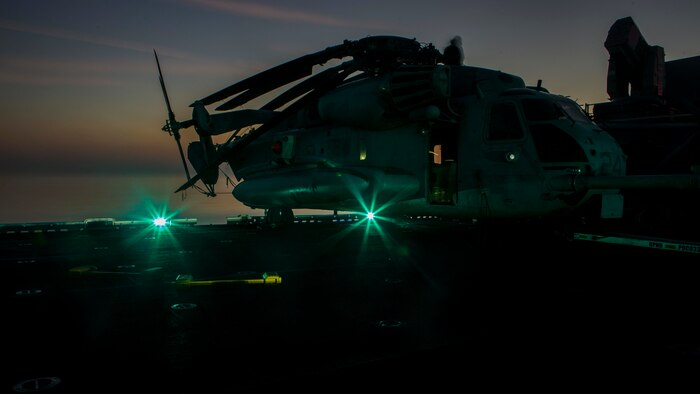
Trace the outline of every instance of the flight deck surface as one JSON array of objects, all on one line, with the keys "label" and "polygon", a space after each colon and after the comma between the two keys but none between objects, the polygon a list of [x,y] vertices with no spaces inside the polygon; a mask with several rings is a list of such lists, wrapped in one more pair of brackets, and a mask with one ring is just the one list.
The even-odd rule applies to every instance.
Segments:
[{"label": "flight deck surface", "polygon": [[[128,226],[97,228],[62,226],[5,227],[0,235],[4,280],[2,295],[5,367],[2,376],[2,392],[119,392],[237,392],[299,388],[312,391],[369,390],[401,390],[423,386],[438,390],[453,387],[544,387],[566,382],[568,388],[611,381],[637,383],[667,376],[690,377],[700,364],[700,320],[696,317],[698,255],[576,240],[546,225],[499,223],[488,226],[436,220],[415,220],[407,224],[313,221],[272,228],[253,223],[236,225]],[[253,278],[255,283],[235,282]]]}]

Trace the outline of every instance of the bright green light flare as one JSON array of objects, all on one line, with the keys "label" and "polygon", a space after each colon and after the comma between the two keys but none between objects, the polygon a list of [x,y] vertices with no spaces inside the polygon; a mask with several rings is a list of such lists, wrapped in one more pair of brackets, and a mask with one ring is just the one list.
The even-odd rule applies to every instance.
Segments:
[{"label": "bright green light flare", "polygon": [[171,220],[179,213],[176,211],[172,212],[168,212],[167,206],[163,205],[158,207],[150,200],[145,201],[147,212],[147,216],[142,218],[142,220],[151,222],[153,226],[158,228],[169,227]]},{"label": "bright green light flare", "polygon": [[369,220],[373,220],[374,218],[374,213],[372,212],[368,212],[366,215],[367,219]]}]

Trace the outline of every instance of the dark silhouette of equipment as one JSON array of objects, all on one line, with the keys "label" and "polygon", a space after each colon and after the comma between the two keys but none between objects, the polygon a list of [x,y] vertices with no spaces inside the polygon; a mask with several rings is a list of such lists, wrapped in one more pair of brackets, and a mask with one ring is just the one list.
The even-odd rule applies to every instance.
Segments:
[{"label": "dark silhouette of equipment", "polygon": [[[607,85],[610,102],[593,104],[592,119],[616,139],[625,153],[628,174],[664,174],[665,177],[700,173],[700,56],[665,61],[664,48],[647,44],[638,27],[629,16],[618,20],[612,25],[604,44],[610,55]],[[682,228],[694,228],[700,215],[697,191],[678,193],[656,190],[648,190],[641,192],[628,191],[625,195],[627,209],[630,214],[651,227]]]},{"label": "dark silhouette of equipment", "polygon": [[649,46],[631,17],[626,17],[616,21],[610,29],[604,44],[610,55],[608,72],[607,91],[612,100],[630,96],[657,97],[662,97],[664,93],[665,77],[664,48],[657,46]]},{"label": "dark silhouette of equipment", "polygon": [[610,29],[604,44],[610,55],[607,83],[610,102],[593,104],[593,118],[617,139],[628,157],[628,174],[655,173],[689,173],[697,171],[700,144],[700,56],[665,62],[663,47],[649,45],[630,16],[616,21]]}]

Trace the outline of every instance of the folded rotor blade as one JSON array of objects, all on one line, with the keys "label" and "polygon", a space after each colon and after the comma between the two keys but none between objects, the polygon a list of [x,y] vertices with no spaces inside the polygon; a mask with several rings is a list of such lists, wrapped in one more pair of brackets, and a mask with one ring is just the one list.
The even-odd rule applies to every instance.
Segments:
[{"label": "folded rotor blade", "polygon": [[330,68],[310,77],[294,86],[260,108],[264,110],[274,110],[279,108],[291,101],[322,85],[330,80],[348,67],[349,67],[351,62],[346,62],[340,65]]},{"label": "folded rotor blade", "polygon": [[321,51],[303,56],[272,68],[257,74],[227,87],[200,100],[205,105],[209,105],[240,93],[250,91],[247,95],[222,109],[230,109],[249,101],[259,96],[277,88],[312,74],[312,69],[314,65],[322,64],[331,59],[344,57],[349,46],[347,42],[342,44],[327,48]]}]

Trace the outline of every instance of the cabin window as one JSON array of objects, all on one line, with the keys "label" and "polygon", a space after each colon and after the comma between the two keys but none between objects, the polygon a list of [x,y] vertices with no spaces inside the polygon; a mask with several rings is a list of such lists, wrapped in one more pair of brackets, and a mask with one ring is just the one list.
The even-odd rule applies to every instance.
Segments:
[{"label": "cabin window", "polygon": [[492,141],[496,140],[512,140],[521,139],[524,137],[524,133],[515,104],[511,102],[495,103],[491,109],[487,139]]}]

